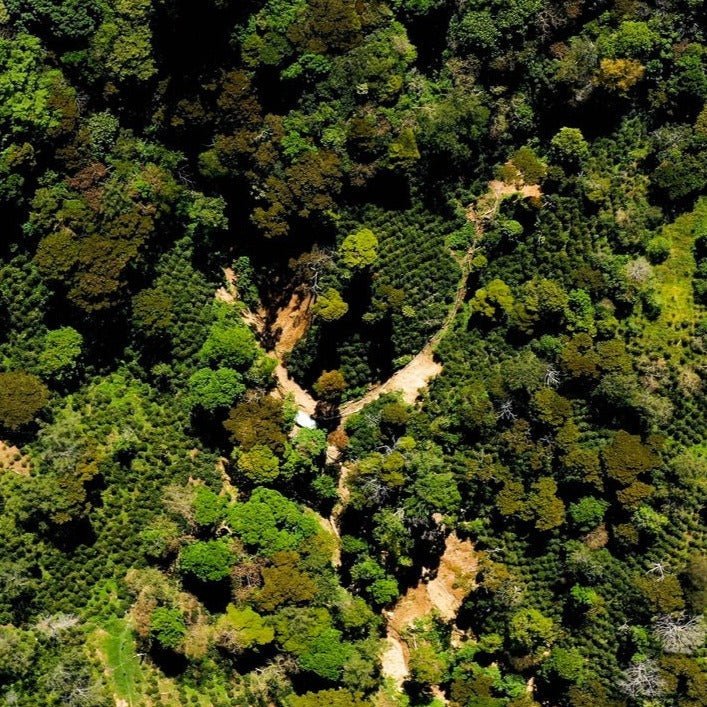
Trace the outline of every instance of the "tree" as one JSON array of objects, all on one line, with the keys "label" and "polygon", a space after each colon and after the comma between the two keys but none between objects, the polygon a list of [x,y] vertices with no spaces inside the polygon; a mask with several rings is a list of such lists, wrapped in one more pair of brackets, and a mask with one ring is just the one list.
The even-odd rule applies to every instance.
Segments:
[{"label": "tree", "polygon": [[443,681],[447,666],[444,661],[445,656],[439,652],[436,646],[426,640],[418,643],[410,652],[409,663],[410,674],[413,681],[422,685],[436,685]]},{"label": "tree", "polygon": [[271,557],[279,551],[305,549],[304,544],[306,540],[308,553],[316,551],[317,537],[321,530],[314,514],[306,514],[293,502],[287,499],[276,491],[263,487],[255,488],[248,501],[234,504],[228,512],[228,524],[236,535],[249,547],[266,557]]},{"label": "tree", "polygon": [[576,503],[569,505],[569,514],[573,523],[580,532],[588,532],[600,524],[609,505],[606,501],[589,496],[586,496]]},{"label": "tree", "polygon": [[162,606],[155,609],[150,620],[150,634],[162,647],[173,650],[178,649],[187,633],[186,623],[182,614],[177,608],[170,608]]},{"label": "tree", "polygon": [[221,522],[225,517],[228,502],[225,496],[219,495],[204,485],[200,485],[195,488],[193,499],[193,514],[194,520],[198,525],[203,527],[214,526]]},{"label": "tree", "polygon": [[552,650],[548,659],[543,663],[542,670],[546,673],[552,674],[564,681],[571,683],[580,684],[584,681],[585,675],[585,660],[581,653],[576,649],[556,646]]},{"label": "tree", "polygon": [[119,4],[106,13],[106,17],[92,37],[91,52],[93,63],[109,79],[118,83],[132,81],[144,82],[151,78],[157,70],[152,51],[152,36],[150,19],[152,14],[152,4],[147,0],[133,0]]},{"label": "tree", "polygon": [[378,240],[373,232],[367,228],[363,228],[345,237],[341,247],[341,254],[342,260],[347,267],[354,269],[363,269],[373,264],[376,260],[378,256],[377,252]]},{"label": "tree", "polygon": [[267,445],[275,452],[282,452],[287,438],[283,431],[284,425],[282,402],[271,396],[264,396],[239,403],[230,411],[228,418],[223,424],[225,428],[230,434],[234,442],[240,445],[242,451],[247,451],[258,445]]},{"label": "tree", "polygon": [[556,496],[557,490],[557,483],[551,477],[542,477],[532,485],[533,492],[530,496],[528,502],[528,506],[534,510],[536,517],[535,527],[539,530],[545,531],[558,527],[564,523],[565,517],[565,504]]},{"label": "tree", "polygon": [[286,604],[305,604],[311,601],[317,594],[317,587],[313,579],[299,569],[301,558],[298,553],[290,551],[283,551],[272,554],[272,565],[262,569],[263,585],[257,595],[256,601],[258,607],[269,613]]},{"label": "tree", "polygon": [[533,396],[532,401],[532,405],[539,420],[554,429],[560,428],[572,416],[572,405],[571,401],[555,392],[555,391],[548,387],[536,392]]},{"label": "tree", "polygon": [[344,666],[352,654],[352,646],[344,641],[341,632],[333,628],[330,614],[323,608],[296,608],[292,607],[280,611],[274,618],[274,625],[276,633],[276,639],[283,649],[293,654],[297,659],[299,666],[303,669],[328,680],[335,681],[339,679]]},{"label": "tree", "polygon": [[20,629],[10,625],[0,626],[0,682],[14,682],[28,674],[32,668],[33,660],[37,647],[37,639],[33,632]]},{"label": "tree", "polygon": [[659,458],[651,448],[643,444],[639,436],[630,434],[623,430],[619,430],[613,437],[610,444],[605,447],[602,454],[607,475],[612,479],[626,486],[636,481],[639,475],[646,473],[656,467],[659,462]]},{"label": "tree", "polygon": [[639,61],[631,59],[613,59],[605,58],[601,60],[599,72],[597,79],[600,85],[604,86],[609,90],[624,94],[628,92],[631,88],[643,78],[645,72],[645,68]]},{"label": "tree", "polygon": [[227,577],[236,561],[236,558],[228,542],[221,540],[197,541],[183,547],[179,554],[179,567],[182,573],[192,575],[204,582],[217,582]]},{"label": "tree", "polygon": [[49,391],[39,378],[31,374],[21,371],[0,372],[0,424],[9,429],[14,430],[33,420],[37,414],[49,401]]},{"label": "tree", "polygon": [[146,337],[156,339],[167,336],[175,322],[174,309],[174,302],[168,294],[158,289],[150,288],[137,293],[133,298],[133,315],[132,320],[137,330]]},{"label": "tree", "polygon": [[62,381],[71,377],[77,370],[78,360],[82,352],[83,336],[70,326],[48,331],[45,337],[43,351],[39,354],[38,365],[40,374],[50,380]]},{"label": "tree", "polygon": [[236,370],[229,368],[218,368],[214,370],[209,368],[201,368],[193,373],[189,379],[189,391],[191,408],[200,408],[212,413],[221,408],[227,408],[231,406],[244,394],[246,389],[241,374]]},{"label": "tree", "polygon": [[636,578],[635,583],[643,597],[645,608],[653,614],[669,614],[682,611],[684,607],[684,600],[680,584],[676,576],[664,572],[656,577],[649,575],[643,575]]},{"label": "tree", "polygon": [[542,648],[550,646],[556,638],[557,630],[553,621],[534,608],[522,608],[511,617],[508,627],[508,636],[511,649],[524,653],[533,653]]},{"label": "tree", "polygon": [[347,303],[343,300],[339,292],[332,288],[327,288],[316,300],[312,306],[312,313],[328,322],[334,321],[340,319],[347,313],[349,308]]},{"label": "tree", "polygon": [[553,153],[560,162],[572,166],[578,166],[589,156],[589,147],[581,131],[577,128],[563,127],[558,132],[551,140],[551,146]]},{"label": "tree", "polygon": [[336,402],[341,396],[346,387],[346,382],[344,377],[340,370],[333,370],[331,371],[324,371],[319,377],[313,386],[315,391],[319,398],[331,402]]},{"label": "tree", "polygon": [[199,353],[200,360],[207,364],[242,370],[248,368],[253,362],[257,353],[257,345],[253,334],[244,324],[237,324],[226,321],[218,321],[211,326],[208,336]]},{"label": "tree", "polygon": [[695,552],[690,556],[682,578],[682,583],[685,588],[685,592],[689,608],[696,613],[702,611],[707,604],[707,556],[699,552]]},{"label": "tree", "polygon": [[538,157],[533,149],[525,145],[513,153],[510,160],[513,166],[515,166],[520,173],[525,183],[530,184],[535,184],[541,182],[547,174],[547,165]]},{"label": "tree", "polygon": [[470,302],[471,313],[479,315],[487,319],[499,319],[504,315],[508,315],[512,310],[514,299],[510,289],[506,283],[499,279],[494,279],[483,288],[478,289]]},{"label": "tree", "polygon": [[255,648],[271,643],[274,638],[274,631],[259,614],[250,607],[247,606],[240,608],[230,603],[226,608],[226,612],[216,620],[215,629],[218,644],[233,652],[238,652]]},{"label": "tree", "polygon": [[73,98],[73,93],[65,84],[61,72],[44,66],[45,53],[37,37],[21,33],[13,37],[3,37],[0,41],[0,73],[3,77],[0,86],[0,130],[6,134],[22,135],[44,139],[50,136],[60,128],[62,116],[59,102],[55,100],[59,91],[68,91]]},{"label": "tree", "polygon": [[658,698],[664,693],[664,682],[662,678],[658,667],[654,660],[644,659],[636,662],[629,666],[623,673],[623,675],[618,685],[621,690],[630,697],[641,700]]},{"label": "tree", "polygon": [[160,516],[153,521],[139,533],[140,547],[147,557],[152,559],[164,559],[178,550],[179,544],[180,530],[176,523],[167,518]]},{"label": "tree", "polygon": [[237,470],[251,482],[255,484],[260,485],[271,483],[277,479],[280,473],[280,462],[278,458],[270,448],[264,445],[255,445],[247,451],[240,451],[237,455]]},{"label": "tree", "polygon": [[654,633],[660,642],[664,650],[669,653],[691,654],[703,646],[707,632],[704,616],[700,615],[690,617],[684,611],[674,614],[661,616],[654,620]]}]

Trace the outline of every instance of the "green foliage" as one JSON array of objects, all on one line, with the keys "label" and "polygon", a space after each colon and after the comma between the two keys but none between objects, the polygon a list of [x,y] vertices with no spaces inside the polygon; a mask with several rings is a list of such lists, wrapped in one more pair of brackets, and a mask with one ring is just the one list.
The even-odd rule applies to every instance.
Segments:
[{"label": "green foliage", "polygon": [[146,81],[156,73],[156,66],[151,50],[152,34],[150,28],[150,18],[152,14],[152,3],[148,0],[132,0],[118,4],[110,10],[92,38],[91,45],[91,60],[101,67],[107,78],[117,81]]},{"label": "green foliage", "polygon": [[293,697],[290,701],[291,707],[369,707],[370,702],[348,691],[339,689],[338,690],[330,689],[316,692],[308,692],[303,695]]},{"label": "green foliage", "polygon": [[[700,651],[674,653],[659,631],[703,612],[706,586],[703,526],[707,269],[707,40],[699,1],[596,3],[493,0],[445,3],[440,0],[267,0],[259,3],[66,0],[0,0],[0,427],[0,683],[7,704],[353,705],[438,703],[437,688],[453,706],[618,705],[624,701],[697,706],[705,692]],[[387,609],[409,655],[410,678],[398,692],[380,672]],[[441,596],[463,603],[456,616],[404,624],[399,615],[418,609],[416,589],[394,609],[400,593],[417,586],[434,605]],[[316,430],[292,427],[302,397],[294,382],[318,397]],[[626,687],[642,669],[659,671],[660,695]],[[458,642],[449,625],[461,622],[472,640]],[[229,266],[235,286],[218,289]]]},{"label": "green foliage", "polygon": [[339,371],[327,371],[323,372],[313,387],[318,396],[323,399],[333,401],[338,399],[346,388],[346,382],[343,374]]},{"label": "green foliage", "polygon": [[266,624],[264,620],[259,614],[249,607],[239,608],[232,604],[228,604],[225,613],[218,619],[215,629],[221,636],[221,641],[227,640],[230,645],[235,645],[239,649],[250,649],[271,643],[274,638],[274,630]]},{"label": "green foliage", "polygon": [[235,562],[235,557],[228,543],[220,540],[216,541],[198,541],[183,547],[179,554],[179,566],[181,571],[186,574],[191,574],[205,582],[213,582],[221,580],[228,576],[232,566]]},{"label": "green foliage", "polygon": [[169,649],[175,650],[179,648],[186,634],[186,625],[183,615],[178,609],[165,607],[159,607],[154,610],[150,619],[150,635],[163,647]]},{"label": "green foliage", "polygon": [[551,140],[551,146],[559,161],[572,166],[578,165],[589,156],[589,147],[580,130],[576,128],[562,127],[558,132]]},{"label": "green foliage", "polygon": [[524,146],[514,152],[510,160],[513,165],[520,173],[524,181],[528,184],[535,184],[541,182],[545,177],[547,173],[547,166],[538,156],[532,148]]},{"label": "green foliage", "polygon": [[489,282],[485,288],[481,288],[476,291],[473,298],[470,303],[472,313],[477,314],[487,319],[492,319],[497,318],[505,314],[509,314],[514,303],[514,299],[510,289],[506,283],[499,279],[496,279]]},{"label": "green foliage", "polygon": [[596,527],[603,519],[609,504],[602,500],[589,496],[585,496],[576,503],[571,504],[569,508],[569,514],[574,524],[580,532],[586,532]]},{"label": "green foliage", "polygon": [[234,533],[247,545],[266,556],[271,556],[277,552],[297,549],[302,542],[315,539],[320,528],[314,516],[306,514],[293,502],[287,499],[276,491],[258,487],[246,502],[239,503],[232,507],[228,515],[228,522]]},{"label": "green foliage", "polygon": [[508,638],[512,649],[524,653],[530,653],[548,647],[556,638],[557,630],[552,619],[533,608],[520,609],[511,617],[508,628]]},{"label": "green foliage", "polygon": [[244,451],[248,451],[257,445],[267,445],[276,452],[283,451],[286,439],[284,432],[283,403],[269,396],[264,396],[239,403],[230,411],[228,418],[223,424],[234,440]]},{"label": "green foliage", "polygon": [[46,379],[53,379],[59,381],[68,379],[77,373],[78,360],[81,355],[84,341],[82,335],[70,326],[48,331],[44,339],[44,348],[38,358],[38,371]]},{"label": "green foliage", "polygon": [[573,683],[581,683],[584,681],[586,672],[585,663],[585,659],[577,649],[567,649],[555,646],[552,650],[548,659],[543,665],[543,670],[555,675],[562,680]]},{"label": "green foliage", "polygon": [[373,232],[370,229],[364,228],[356,232],[351,234],[344,239],[341,248],[341,258],[345,265],[353,269],[360,269],[371,265],[377,260],[377,254],[378,240]]},{"label": "green foliage", "polygon": [[232,368],[218,368],[214,370],[209,368],[203,368],[194,372],[189,379],[189,389],[192,407],[199,407],[209,412],[213,412],[221,408],[227,408],[233,405],[244,393],[246,389],[241,374]]},{"label": "green foliage", "polygon": [[62,115],[52,98],[57,91],[68,89],[60,72],[54,69],[49,69],[44,65],[45,53],[38,38],[27,34],[20,34],[13,38],[0,38],[0,127],[4,135],[34,135],[48,137],[59,128]]},{"label": "green foliage", "polygon": [[27,675],[30,671],[37,646],[37,638],[32,631],[25,631],[10,625],[0,627],[0,672],[3,682],[13,682]]},{"label": "green foliage", "polygon": [[0,424],[6,428],[14,430],[32,421],[49,400],[49,392],[45,385],[34,375],[20,371],[0,372]]},{"label": "green foliage", "polygon": [[288,652],[293,654],[302,669],[329,680],[337,680],[345,664],[352,654],[351,646],[342,641],[341,632],[332,627],[330,614],[324,609],[316,608],[308,609],[286,609],[278,613],[274,620],[277,642]]},{"label": "green foliage", "polygon": [[225,516],[227,505],[226,498],[215,493],[207,487],[201,485],[196,488],[194,496],[194,518],[197,524],[201,526],[214,526],[223,520]]},{"label": "green foliage", "polygon": [[269,447],[262,445],[255,445],[251,449],[239,453],[237,459],[238,471],[250,481],[256,484],[269,484],[276,480],[280,472],[280,463],[278,458]]},{"label": "green foliage", "polygon": [[619,430],[613,437],[610,444],[602,451],[607,475],[611,478],[625,485],[632,483],[641,474],[648,472],[658,464],[658,458],[653,450],[641,442],[638,436],[629,434],[623,430]]},{"label": "green foliage", "polygon": [[329,288],[318,296],[312,308],[313,313],[328,322],[337,320],[344,316],[348,310],[348,305],[342,298],[339,292],[333,288]]},{"label": "green foliage", "polygon": [[257,350],[255,339],[252,333],[245,325],[223,321],[219,321],[211,326],[208,336],[199,353],[200,359],[206,364],[242,370],[251,365],[255,359]]}]

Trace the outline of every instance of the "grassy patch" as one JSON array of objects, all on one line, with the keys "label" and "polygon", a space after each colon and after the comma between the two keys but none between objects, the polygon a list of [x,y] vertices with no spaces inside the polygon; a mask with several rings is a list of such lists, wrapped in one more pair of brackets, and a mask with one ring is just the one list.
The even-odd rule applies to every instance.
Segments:
[{"label": "grassy patch", "polygon": [[654,267],[654,287],[656,297],[661,309],[659,317],[653,322],[646,322],[644,330],[644,346],[647,350],[668,352],[685,346],[704,308],[694,302],[692,287],[692,280],[696,265],[693,254],[693,246],[695,238],[694,228],[697,221],[707,217],[707,200],[700,200],[693,212],[680,216],[672,223],[664,227],[663,233],[671,242],[670,255],[664,262]]},{"label": "grassy patch", "polygon": [[124,619],[114,618],[106,624],[102,633],[102,647],[108,673],[116,696],[125,700],[130,706],[142,704],[142,692],[139,686],[142,682],[142,672],[140,662],[137,656],[135,640],[127,623]]}]

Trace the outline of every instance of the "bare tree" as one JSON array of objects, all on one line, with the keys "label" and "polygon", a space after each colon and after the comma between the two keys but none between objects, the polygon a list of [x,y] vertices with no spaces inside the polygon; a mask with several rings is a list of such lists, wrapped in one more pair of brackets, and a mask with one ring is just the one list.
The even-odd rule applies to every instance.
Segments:
[{"label": "bare tree", "polygon": [[631,281],[638,284],[642,284],[648,281],[652,274],[652,267],[646,258],[641,256],[641,257],[627,263],[624,270],[627,278]]},{"label": "bare tree", "polygon": [[61,633],[71,628],[79,623],[79,619],[76,615],[63,613],[53,615],[42,618],[36,623],[36,629],[49,638],[55,638]]},{"label": "bare tree", "polygon": [[318,292],[320,276],[333,266],[333,258],[330,250],[320,249],[315,246],[310,252],[304,253],[297,258],[290,259],[289,266],[293,271],[296,279],[310,289],[314,293]]},{"label": "bare tree", "polygon": [[662,562],[654,562],[649,568],[646,572],[646,574],[651,574],[657,577],[657,581],[663,581],[665,577],[669,572],[668,566]]},{"label": "bare tree", "polygon": [[502,420],[507,420],[514,421],[517,417],[513,409],[512,401],[506,399],[501,405],[497,417]]},{"label": "bare tree", "polygon": [[665,651],[669,653],[690,654],[704,645],[707,632],[703,615],[688,617],[684,611],[680,613],[658,617],[654,623],[654,632]]},{"label": "bare tree", "polygon": [[642,699],[659,697],[664,691],[664,684],[655,661],[649,659],[630,666],[625,670],[618,686],[624,693],[633,698]]},{"label": "bare tree", "polygon": [[559,386],[560,380],[560,372],[551,364],[547,366],[544,378],[544,382],[547,387],[556,388]]},{"label": "bare tree", "polygon": [[502,606],[509,607],[517,607],[522,601],[524,594],[523,588],[518,584],[511,581],[503,583],[496,595],[497,600]]},{"label": "bare tree", "polygon": [[361,487],[361,492],[367,499],[375,505],[381,505],[391,493],[390,489],[379,479],[371,476]]}]

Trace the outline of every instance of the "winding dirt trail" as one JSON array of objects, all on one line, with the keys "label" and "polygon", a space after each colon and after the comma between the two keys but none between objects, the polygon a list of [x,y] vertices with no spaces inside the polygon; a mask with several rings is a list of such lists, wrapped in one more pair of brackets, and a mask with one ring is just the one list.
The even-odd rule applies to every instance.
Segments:
[{"label": "winding dirt trail", "polygon": [[[410,588],[390,612],[385,612],[387,622],[386,647],[381,657],[381,670],[400,689],[409,675],[409,648],[405,639],[406,631],[413,623],[435,611],[445,621],[452,624],[465,597],[472,589],[477,566],[477,559],[470,541],[461,541],[453,531],[446,539],[445,549],[433,580],[421,579],[416,586]],[[515,195],[540,201],[542,194],[539,185],[510,184],[497,180],[491,180],[487,191],[466,209],[466,218],[474,227],[474,237],[466,253],[458,259],[461,274],[453,302],[441,326],[418,354],[386,380],[373,387],[362,396],[341,406],[339,413],[342,422],[386,393],[399,392],[407,404],[414,404],[429,381],[441,373],[442,365],[434,359],[435,348],[453,324],[467,296],[467,283],[475,256],[486,225],[497,213],[504,198]],[[269,324],[264,311],[252,312],[241,304],[241,316],[264,341],[274,341],[267,352],[276,358],[277,394],[285,397],[291,394],[299,410],[311,416],[315,414],[317,402],[311,394],[290,378],[283,362],[285,357],[306,333],[311,321],[310,309],[314,297],[295,291],[285,305],[278,308]],[[339,450],[331,445],[327,450],[327,463],[339,465],[339,499],[329,519],[319,518],[323,526],[339,537],[338,521],[348,502],[347,477],[351,466],[339,461]],[[232,269],[226,268],[224,272],[226,283],[216,293],[217,299],[236,304],[238,300],[236,276]],[[338,565],[339,556],[336,550],[332,561]],[[440,691],[439,698],[446,702]]]},{"label": "winding dirt trail", "polygon": [[[386,393],[399,392],[407,404],[414,404],[420,393],[432,379],[441,373],[443,366],[433,358],[436,346],[454,322],[467,296],[467,282],[478,246],[483,235],[485,223],[495,216],[504,198],[517,194],[524,198],[541,199],[542,193],[539,185],[510,184],[497,180],[491,180],[487,192],[467,208],[466,217],[474,226],[475,236],[464,256],[458,259],[461,275],[453,302],[443,323],[418,354],[386,380],[374,386],[361,397],[341,405],[339,412],[342,421],[356,413]],[[312,395],[289,376],[283,361],[307,332],[311,321],[312,294],[294,291],[285,305],[277,309],[271,323],[267,323],[265,311],[253,312],[244,307],[241,312],[244,319],[262,339],[274,340],[274,345],[267,351],[278,359],[275,371],[278,393],[284,397],[291,394],[298,408],[313,417],[318,403]],[[236,276],[232,268],[224,268],[225,285],[216,291],[216,298],[235,304],[238,300]]]}]

